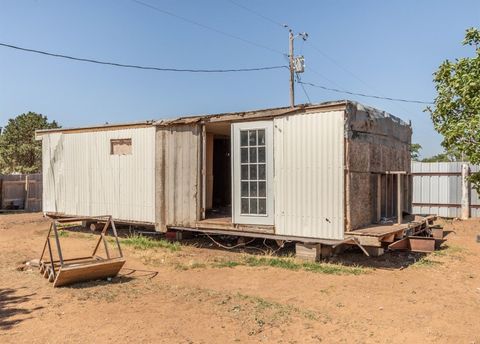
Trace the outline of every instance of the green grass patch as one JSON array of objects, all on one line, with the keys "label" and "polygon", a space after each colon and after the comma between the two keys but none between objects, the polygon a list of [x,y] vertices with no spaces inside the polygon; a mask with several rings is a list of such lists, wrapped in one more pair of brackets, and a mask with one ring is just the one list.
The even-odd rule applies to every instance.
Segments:
[{"label": "green grass patch", "polygon": [[355,266],[351,267],[339,264],[308,262],[298,262],[291,258],[265,257],[248,256],[239,261],[223,261],[215,263],[213,266],[219,268],[228,267],[232,268],[236,266],[265,267],[272,267],[296,271],[301,270],[317,273],[344,275],[350,274],[357,275],[367,273],[368,269]]},{"label": "green grass patch", "polygon": [[322,263],[304,262],[302,265],[303,270],[319,273],[341,275],[358,275],[362,274],[367,273],[367,269],[357,266],[345,266],[340,264]]},{"label": "green grass patch", "polygon": [[413,264],[412,263],[412,267],[421,268],[428,268],[433,267],[444,264],[442,263],[441,262],[429,259],[427,257],[423,257],[417,261]]},{"label": "green grass patch", "polygon": [[170,242],[166,240],[162,239],[158,240],[150,238],[145,236],[137,235],[133,235],[121,240],[121,243],[134,248],[138,250],[143,250],[159,248],[164,248],[169,250],[173,252],[175,251],[179,251],[181,248],[180,244],[176,242]]},{"label": "green grass patch", "polygon": [[459,246],[450,245],[433,252],[433,256],[441,257],[452,256],[458,257],[463,255],[465,253],[465,249],[464,248]]},{"label": "green grass patch", "polygon": [[242,265],[240,262],[228,260],[229,261],[220,261],[213,264],[213,267],[220,268],[226,268],[224,267],[232,268],[238,266],[238,265]]},{"label": "green grass patch", "polygon": [[68,237],[70,233],[68,231],[64,230],[58,230],[58,236],[61,237]]},{"label": "green grass patch", "polygon": [[206,265],[206,264],[195,262],[194,263],[188,264],[176,264],[175,267],[178,270],[182,270],[184,271],[194,269],[200,269],[208,267]]},{"label": "green grass patch", "polygon": [[57,223],[56,225],[57,229],[61,229],[76,228],[81,227],[82,223],[80,222],[69,222],[67,223]]},{"label": "green grass patch", "polygon": [[302,266],[291,259],[279,258],[271,258],[250,256],[245,258],[245,263],[246,265],[254,267],[262,266],[266,266],[280,268],[292,270],[299,270]]}]

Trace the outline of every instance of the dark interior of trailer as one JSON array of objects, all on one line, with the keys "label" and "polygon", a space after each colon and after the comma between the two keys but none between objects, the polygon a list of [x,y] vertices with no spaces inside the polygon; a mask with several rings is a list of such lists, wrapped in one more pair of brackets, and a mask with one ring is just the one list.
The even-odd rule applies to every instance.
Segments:
[{"label": "dark interior of trailer", "polygon": [[231,172],[231,142],[230,123],[221,123],[206,124],[206,136],[205,140],[206,150],[205,154],[206,172],[206,188],[204,189],[206,193],[205,219],[217,219],[226,222],[231,222],[232,213]]},{"label": "dark interior of trailer", "polygon": [[[371,223],[376,223],[384,221],[388,219],[397,218],[399,217],[399,211],[398,203],[400,199],[402,212],[400,215],[401,216],[409,212],[409,202],[410,196],[409,191],[411,182],[409,178],[406,174],[396,173],[394,174],[386,174],[376,175],[376,179],[378,175],[377,194],[377,213],[373,215],[374,220]],[[399,194],[399,188],[398,183],[401,178],[400,195]]]}]

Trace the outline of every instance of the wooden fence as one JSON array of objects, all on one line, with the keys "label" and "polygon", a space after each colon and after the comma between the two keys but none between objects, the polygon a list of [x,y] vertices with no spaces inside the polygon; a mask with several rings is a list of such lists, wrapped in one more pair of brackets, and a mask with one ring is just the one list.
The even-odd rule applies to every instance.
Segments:
[{"label": "wooden fence", "polygon": [[0,210],[22,210],[34,212],[42,210],[42,174],[19,174],[17,175],[0,175]]}]

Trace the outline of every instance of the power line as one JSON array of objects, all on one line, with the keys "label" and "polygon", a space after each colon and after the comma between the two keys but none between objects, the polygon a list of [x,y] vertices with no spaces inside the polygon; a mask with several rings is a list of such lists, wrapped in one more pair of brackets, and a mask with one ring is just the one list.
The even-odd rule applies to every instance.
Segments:
[{"label": "power line", "polygon": [[271,18],[266,16],[261,13],[246,6],[242,4],[240,4],[232,0],[228,0],[228,1],[236,6],[241,8],[249,12],[254,14],[259,17],[273,24],[282,28],[286,28],[286,25],[279,22]]},{"label": "power line", "polygon": [[384,97],[375,95],[371,95],[360,93],[344,90],[334,88],[330,88],[322,85],[319,85],[308,82],[296,81],[300,84],[308,85],[309,86],[323,89],[329,91],[340,93],[348,94],[358,96],[372,98],[380,99],[399,102],[412,103],[423,104],[432,105],[435,103],[426,101],[402,99],[400,98]]},{"label": "power line", "polygon": [[284,55],[284,53],[278,50],[269,47],[232,34],[228,33],[207,25],[190,19],[152,5],[148,3],[138,0],[130,0],[140,5],[175,18],[179,19],[186,22],[203,28],[217,33],[227,37],[235,39],[251,45],[260,48],[279,54]]},{"label": "power line", "polygon": [[73,56],[60,54],[17,46],[0,42],[0,46],[1,46],[18,50],[28,52],[59,58],[62,58],[77,61],[118,67],[160,71],[167,72],[179,72],[202,73],[217,73],[240,72],[246,72],[261,71],[288,68],[287,66],[283,65],[248,68],[228,69],[187,69],[171,68],[147,66],[127,64],[123,64],[114,62],[110,62],[93,59],[76,57]]},{"label": "power line", "polygon": [[299,83],[308,101],[308,103],[310,103],[311,105],[311,100],[308,93],[307,92],[302,82],[301,81],[301,77],[299,73],[296,73],[296,78],[297,83]]},{"label": "power line", "polygon": [[[319,54],[328,60],[336,66],[347,74],[348,74],[355,79],[372,91],[379,94],[383,97],[385,96],[380,92],[374,88],[358,76],[353,72],[339,63],[332,57],[330,56],[315,45],[310,41],[309,42],[311,47]],[[398,104],[398,108],[401,109],[407,113],[411,111],[401,104]]]},{"label": "power line", "polygon": [[372,90],[376,92],[373,88],[364,81],[354,73],[339,63],[332,57],[331,57],[311,42],[308,42],[313,49],[319,54],[328,60],[346,73],[348,74]]}]

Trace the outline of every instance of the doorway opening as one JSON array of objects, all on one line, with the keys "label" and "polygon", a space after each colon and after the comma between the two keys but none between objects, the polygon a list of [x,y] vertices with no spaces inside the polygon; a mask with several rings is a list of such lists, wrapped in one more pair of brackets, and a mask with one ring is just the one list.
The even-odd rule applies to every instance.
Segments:
[{"label": "doorway opening", "polygon": [[205,180],[206,186],[205,190],[206,194],[205,205],[205,219],[214,219],[218,221],[231,223],[232,219],[232,202],[231,157],[231,127],[230,123],[220,122],[222,123],[210,123],[206,124],[206,137],[205,141],[206,155],[205,159],[206,167],[206,176]]}]

